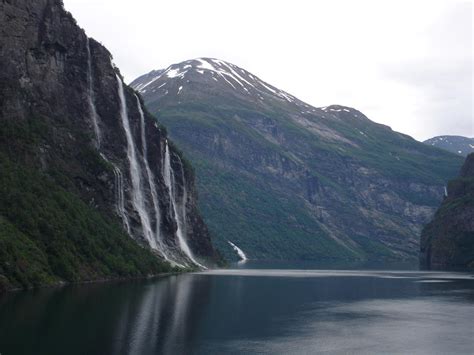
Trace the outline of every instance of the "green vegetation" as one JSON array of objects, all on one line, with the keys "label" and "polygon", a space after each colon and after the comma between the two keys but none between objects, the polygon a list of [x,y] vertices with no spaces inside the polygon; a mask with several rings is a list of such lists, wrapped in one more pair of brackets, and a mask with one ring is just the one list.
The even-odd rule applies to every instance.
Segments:
[{"label": "green vegetation", "polygon": [[[150,94],[145,95],[148,108],[168,129],[172,138],[192,161],[196,171],[200,207],[218,248],[231,260],[236,258],[235,253],[227,244],[228,239],[252,256],[261,258],[302,259],[373,259],[397,259],[401,257],[417,258],[418,251],[414,243],[414,221],[408,221],[402,213],[382,207],[374,209],[375,201],[384,191],[384,185],[389,181],[387,193],[397,197],[388,203],[399,204],[398,209],[403,212],[408,202],[416,206],[437,207],[440,196],[430,190],[436,186],[440,192],[443,185],[456,174],[461,164],[459,157],[424,145],[405,135],[393,131],[388,127],[373,122],[360,115],[356,118],[352,112],[340,118],[330,117],[323,118],[312,115],[294,118],[301,113],[291,105],[266,97],[262,103],[240,98],[230,92],[210,94],[204,92],[194,92],[190,100],[184,94],[177,98],[167,95],[159,99]],[[319,183],[332,200],[309,204],[306,194],[306,180],[311,178]],[[372,206],[366,207],[358,198],[355,184],[376,186],[377,190],[371,192]],[[337,223],[327,224],[324,213],[337,217]],[[354,173],[358,167],[369,172],[367,177]],[[317,210],[315,205],[324,206],[325,211]],[[271,171],[280,164],[280,171]],[[291,176],[281,178],[286,173]]]},{"label": "green vegetation", "polygon": [[[171,265],[162,262],[147,249],[141,247],[125,233],[116,217],[85,202],[84,196],[80,195],[74,179],[78,179],[87,185],[95,175],[106,172],[112,175],[110,168],[89,145],[69,146],[65,137],[72,134],[87,142],[89,137],[83,137],[79,128],[65,126],[60,130],[61,123],[54,124],[45,117],[35,117],[24,121],[3,121],[0,127],[0,289],[36,287],[64,282],[73,282],[117,278],[145,277],[152,274],[172,271]],[[46,144],[63,147],[50,152],[47,170],[41,167],[40,148]]]},{"label": "green vegetation", "polygon": [[118,277],[122,278],[143,276],[172,270],[167,264],[163,264],[147,250],[139,246],[122,231],[117,220],[107,219],[96,210],[85,204],[81,199],[60,187],[45,175],[13,163],[3,155],[0,155],[0,227],[0,274],[8,279],[11,287],[20,287],[25,288],[65,281],[83,281]]},{"label": "green vegetation", "polygon": [[[324,259],[356,259],[361,256],[356,253],[340,247],[335,240],[328,237],[304,206],[298,205],[290,196],[278,195],[259,181],[249,181],[245,176],[211,165],[201,160],[194,163],[196,168],[200,173],[197,182],[200,193],[200,208],[207,219],[208,225],[213,235],[223,235],[225,239],[215,238],[215,242],[219,249],[224,250],[228,249],[227,240],[237,243],[244,251],[249,250],[263,257],[299,260]],[[232,213],[222,213],[222,211],[232,211]],[[218,204],[222,209],[215,208]]]}]

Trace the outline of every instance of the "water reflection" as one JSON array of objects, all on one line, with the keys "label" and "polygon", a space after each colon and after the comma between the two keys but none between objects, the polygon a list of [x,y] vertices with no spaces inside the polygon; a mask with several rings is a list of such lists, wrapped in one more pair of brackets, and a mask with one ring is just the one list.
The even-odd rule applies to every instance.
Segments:
[{"label": "water reflection", "polygon": [[178,277],[174,276],[145,286],[143,291],[135,297],[126,297],[129,301],[122,304],[120,319],[117,325],[116,336],[113,353],[118,354],[170,354],[176,351],[187,354],[192,348],[196,338],[197,323],[205,310],[210,291],[209,278],[203,278],[192,275],[183,275]]},{"label": "water reflection", "polygon": [[36,291],[12,294],[0,299],[0,354],[157,354],[188,353],[193,346],[198,328],[197,324],[206,310],[210,290],[210,279],[192,275],[183,275],[164,278],[159,280],[118,284],[88,285],[70,287],[62,289]]},{"label": "water reflection", "polygon": [[267,353],[275,354],[324,353],[463,353],[474,347],[474,324],[472,318],[474,299],[474,275],[454,273],[423,273],[411,271],[340,271],[239,269],[173,276],[148,281],[77,286],[58,289],[11,294],[0,299],[0,353],[10,355],[21,354],[180,354]]}]

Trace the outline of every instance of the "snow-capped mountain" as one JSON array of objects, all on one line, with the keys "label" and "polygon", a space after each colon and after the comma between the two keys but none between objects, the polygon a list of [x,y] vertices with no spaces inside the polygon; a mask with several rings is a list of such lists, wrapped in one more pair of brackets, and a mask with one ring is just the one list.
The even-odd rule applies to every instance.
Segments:
[{"label": "snow-capped mountain", "polygon": [[449,153],[427,146],[389,128],[371,121],[359,110],[339,105],[315,107],[268,83],[242,68],[219,59],[199,58],[172,65],[164,70],[153,71],[133,81],[130,85],[141,94],[149,111],[155,114],[195,167],[201,206],[206,221],[220,250],[229,258],[241,259],[229,240],[244,251],[248,259],[344,259],[417,258],[419,233],[423,224],[427,223],[441,201],[446,181],[457,173],[462,161]]},{"label": "snow-capped mountain", "polygon": [[247,101],[253,102],[259,105],[274,105],[275,101],[280,104],[287,105],[301,114],[312,114],[317,113],[324,116],[324,113],[349,113],[357,117],[366,117],[352,108],[335,105],[318,108],[310,105],[262,80],[255,75],[231,63],[222,60],[211,58],[197,58],[172,65],[163,70],[154,70],[134,80],[130,86],[144,96],[159,96],[163,98],[168,97],[180,101],[181,95],[187,95],[187,99],[194,94],[200,94],[195,90],[194,85],[206,86],[210,94],[221,95],[225,92],[231,91],[233,95],[239,95]]},{"label": "snow-capped mountain", "polygon": [[[263,100],[268,96],[278,97],[280,99],[287,102],[299,104],[304,107],[309,107],[309,105],[303,103],[293,96],[266,83],[245,70],[233,64],[218,59],[208,58],[199,58],[172,65],[164,70],[156,70],[140,77],[130,84],[133,88],[143,94],[149,92],[156,92],[158,89],[165,93],[170,93],[173,88],[168,79],[177,79],[178,82],[189,83],[197,80],[200,82],[211,80],[238,91],[242,91],[243,94]],[[179,86],[175,92],[176,94],[180,94],[184,86]]]},{"label": "snow-capped mountain", "polygon": [[444,136],[438,136],[424,141],[425,144],[440,148],[451,152],[465,157],[469,154],[474,152],[474,138],[472,138],[461,136],[454,136],[446,135]]}]

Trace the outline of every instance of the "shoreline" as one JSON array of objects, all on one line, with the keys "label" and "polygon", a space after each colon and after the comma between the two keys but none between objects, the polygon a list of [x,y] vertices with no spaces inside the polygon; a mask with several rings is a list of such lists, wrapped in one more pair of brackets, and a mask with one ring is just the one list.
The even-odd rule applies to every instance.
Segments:
[{"label": "shoreline", "polygon": [[58,288],[69,287],[67,286],[84,285],[120,282],[131,281],[148,280],[162,278],[170,276],[179,275],[194,272],[196,271],[194,270],[190,271],[174,272],[169,272],[151,275],[138,277],[126,277],[108,278],[89,280],[73,282],[62,281],[55,283],[34,287],[26,288],[12,288],[8,289],[0,290],[0,298],[5,295],[12,293],[21,292],[26,292],[38,290]]}]

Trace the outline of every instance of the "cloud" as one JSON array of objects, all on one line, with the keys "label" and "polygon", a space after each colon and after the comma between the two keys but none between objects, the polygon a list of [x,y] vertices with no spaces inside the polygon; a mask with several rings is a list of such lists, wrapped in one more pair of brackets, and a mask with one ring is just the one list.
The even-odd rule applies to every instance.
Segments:
[{"label": "cloud", "polygon": [[354,1],[332,0],[313,1],[301,0],[229,0],[224,3],[218,0],[134,0],[64,0],[66,6],[90,35],[104,43],[114,55],[115,61],[128,81],[146,72],[196,57],[216,57],[243,67],[263,79],[313,105],[320,106],[336,103],[357,107],[370,118],[421,140],[434,135],[453,134],[472,135],[472,3],[468,1],[446,0],[364,0]]},{"label": "cloud", "polygon": [[474,137],[474,124],[472,100],[473,96],[473,60],[472,3],[466,3],[462,2],[446,8],[442,15],[423,34],[426,41],[426,47],[421,55],[410,60],[389,64],[383,70],[383,74],[389,81],[397,81],[408,87],[415,88],[419,101],[413,104],[412,110],[417,119],[413,124],[422,136],[428,137],[438,134],[456,134]]}]

